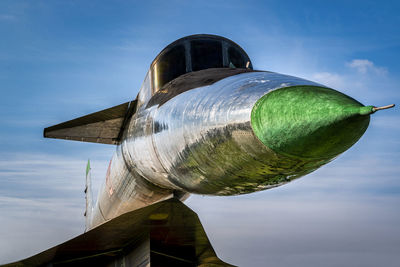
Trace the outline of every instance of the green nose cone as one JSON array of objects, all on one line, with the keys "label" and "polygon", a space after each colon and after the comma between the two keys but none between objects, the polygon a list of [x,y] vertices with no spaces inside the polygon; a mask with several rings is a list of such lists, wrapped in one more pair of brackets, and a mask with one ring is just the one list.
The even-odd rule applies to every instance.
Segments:
[{"label": "green nose cone", "polygon": [[337,91],[323,87],[309,86],[294,86],[275,90],[265,95],[259,99],[253,108],[251,116],[251,123],[254,133],[264,144],[275,152],[289,156],[317,159],[327,159],[335,157],[349,148],[361,137],[368,127],[370,118],[369,114],[373,113],[373,106],[364,106],[357,101]]}]

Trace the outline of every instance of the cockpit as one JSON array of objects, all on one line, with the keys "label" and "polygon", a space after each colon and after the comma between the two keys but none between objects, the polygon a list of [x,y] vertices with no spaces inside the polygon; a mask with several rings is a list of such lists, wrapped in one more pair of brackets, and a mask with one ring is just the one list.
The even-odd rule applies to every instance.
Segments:
[{"label": "cockpit", "polygon": [[252,69],[252,65],[248,56],[242,48],[231,40],[219,36],[202,34],[184,37],[172,43],[162,50],[152,63],[150,68],[153,93],[156,92],[167,83],[180,76],[187,73],[212,68],[241,68]]}]

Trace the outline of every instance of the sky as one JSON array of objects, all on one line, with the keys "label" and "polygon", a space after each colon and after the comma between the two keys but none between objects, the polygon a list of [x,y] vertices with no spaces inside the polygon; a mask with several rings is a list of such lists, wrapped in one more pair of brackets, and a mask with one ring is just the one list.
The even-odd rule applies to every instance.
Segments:
[{"label": "sky", "polygon": [[[0,0],[0,7],[0,151],[0,264],[30,256],[84,232],[84,191],[86,160],[91,159],[94,192],[104,180],[108,161],[115,150],[114,146],[43,138],[43,128],[132,100],[136,95],[152,60],[166,45],[186,35],[204,33],[221,35],[234,41],[247,51],[255,69],[272,71],[312,80],[339,90],[366,105],[381,106],[400,102],[399,84],[400,76],[400,4],[395,1],[214,1],[36,1]],[[241,196],[219,197],[192,195],[185,203],[198,214],[218,256],[225,261],[238,266],[397,266],[400,261],[400,166],[400,116],[399,107],[372,115],[369,128],[359,142],[332,162],[307,176],[275,189]]]}]

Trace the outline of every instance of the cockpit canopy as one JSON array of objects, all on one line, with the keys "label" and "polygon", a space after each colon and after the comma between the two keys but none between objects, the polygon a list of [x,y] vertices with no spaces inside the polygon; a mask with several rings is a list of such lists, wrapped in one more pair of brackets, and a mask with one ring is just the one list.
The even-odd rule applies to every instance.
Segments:
[{"label": "cockpit canopy", "polygon": [[153,91],[156,92],[165,84],[181,75],[189,72],[212,68],[247,68],[252,69],[251,61],[245,51],[238,45],[230,40],[220,36],[200,34],[201,35],[193,35],[182,38],[172,43],[162,50],[158,56],[154,60],[151,65]]}]

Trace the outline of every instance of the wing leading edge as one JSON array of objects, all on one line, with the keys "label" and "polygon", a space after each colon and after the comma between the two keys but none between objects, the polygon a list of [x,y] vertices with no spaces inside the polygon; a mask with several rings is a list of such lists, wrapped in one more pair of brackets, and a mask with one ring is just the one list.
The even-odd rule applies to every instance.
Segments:
[{"label": "wing leading edge", "polygon": [[44,137],[51,138],[71,140],[87,142],[110,144],[118,144],[121,140],[123,131],[130,117],[135,113],[137,100],[128,102],[97,112],[75,119],[52,126],[44,129]]}]

